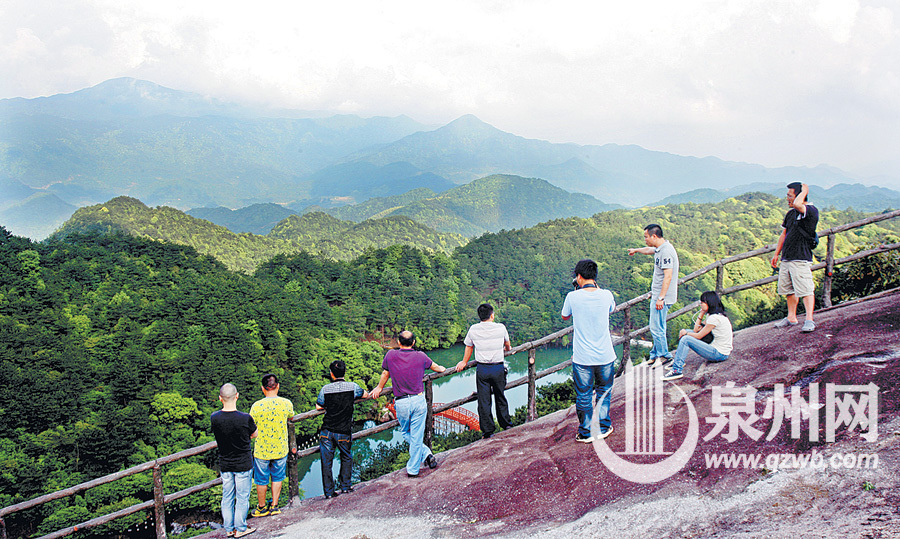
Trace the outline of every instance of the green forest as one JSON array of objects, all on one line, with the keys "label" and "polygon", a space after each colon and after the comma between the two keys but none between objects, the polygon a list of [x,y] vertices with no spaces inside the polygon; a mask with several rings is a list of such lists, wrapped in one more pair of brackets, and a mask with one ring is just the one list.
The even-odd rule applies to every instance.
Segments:
[{"label": "green forest", "polygon": [[[484,301],[492,302],[516,345],[566,326],[559,316],[563,298],[571,288],[571,270],[577,260],[591,256],[600,266],[599,282],[621,302],[649,290],[652,257],[626,254],[629,247],[642,247],[642,227],[649,222],[659,223],[679,253],[682,276],[719,258],[775,242],[786,207],[782,199],[752,193],[715,204],[686,204],[599,213],[590,218],[559,219],[528,228],[486,234],[448,252],[396,245],[384,248],[367,247],[351,259],[337,260],[304,252],[271,255],[250,273],[235,271],[199,247],[105,231],[70,232],[38,243],[0,231],[0,507],[23,501],[212,440],[208,415],[218,408],[217,387],[233,381],[242,393],[238,408],[245,410],[262,395],[258,389],[261,374],[274,371],[281,379],[282,395],[292,400],[298,412],[311,409],[330,362],[338,357],[348,362],[348,378],[370,388],[376,385],[385,344],[402,328],[415,331],[420,348],[431,349],[456,344],[475,320],[475,306]],[[7,524],[24,536],[52,531],[149,498],[149,477],[139,476],[9,517]],[[871,282],[897,287],[897,254],[838,271],[836,289],[846,295],[872,292]],[[726,306],[736,326],[768,315],[780,305],[772,286],[726,297]],[[214,452],[165,467],[167,492],[215,478]],[[900,222],[896,218],[837,236],[836,252],[842,256],[877,242],[898,241]],[[767,257],[728,266],[725,286],[773,274]],[[713,288],[713,273],[680,290],[678,306],[694,301],[702,290]],[[854,211],[823,211],[820,229],[866,217]],[[212,490],[179,501],[182,507],[217,507]],[[360,419],[375,415],[375,402],[356,407]],[[217,236],[204,237],[203,229],[186,231],[198,243],[216,241]],[[115,533],[135,522],[127,518],[107,526],[106,533]],[[315,433],[317,420],[298,425],[301,436]],[[633,316],[641,324],[646,310]]]},{"label": "green forest", "polygon": [[[251,274],[259,265],[273,256],[304,251],[331,259],[347,261],[361,255],[368,249],[384,248],[393,245],[410,245],[429,252],[452,253],[454,249],[467,243],[467,239],[487,232],[526,227],[561,216],[589,216],[612,207],[586,195],[567,192],[540,179],[494,174],[451,189],[437,196],[427,188],[415,189],[399,196],[371,199],[363,203],[329,209],[311,207],[302,215],[289,215],[270,225],[266,234],[236,233],[227,228],[169,207],[150,208],[137,199],[121,196],[104,203],[78,209],[55,235],[92,232],[118,232],[190,246],[221,261],[230,269]],[[253,220],[265,221],[289,211],[274,204],[258,205],[235,211],[224,208],[192,210],[191,214],[204,215],[220,223],[247,228]]]},{"label": "green forest", "polygon": [[399,196],[374,199],[358,204],[331,209],[326,211],[339,218],[360,221],[371,218],[403,215],[441,232],[455,233],[468,237],[474,237],[489,231],[496,232],[502,229],[522,228],[562,216],[591,216],[598,212],[612,209],[618,206],[604,203],[588,195],[568,192],[542,179],[496,174],[474,180],[441,193],[428,195],[425,189],[417,189]]},{"label": "green forest", "polygon": [[440,233],[407,217],[397,216],[369,220],[358,224],[351,221],[343,221],[321,212],[313,212],[302,216],[292,215],[278,223],[268,235],[239,234],[205,220],[196,218],[170,207],[150,208],[137,199],[126,197],[117,197],[103,204],[81,208],[53,235],[62,236],[74,233],[116,232],[193,247],[199,252],[214,257],[230,269],[250,274],[262,263],[277,254],[307,252],[335,260],[348,260],[360,255],[367,249],[383,248],[399,244],[412,245],[429,252],[449,252],[465,243],[465,238],[456,234]]}]

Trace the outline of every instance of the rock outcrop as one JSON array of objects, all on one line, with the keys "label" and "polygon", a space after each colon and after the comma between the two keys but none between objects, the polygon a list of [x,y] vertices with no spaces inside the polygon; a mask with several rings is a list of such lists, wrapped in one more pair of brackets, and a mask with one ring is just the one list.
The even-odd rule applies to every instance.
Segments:
[{"label": "rock outcrop", "polygon": [[[706,363],[692,353],[681,380],[666,383],[666,449],[672,451],[687,435],[689,411],[675,384],[688,395],[700,418],[713,417],[711,388],[729,383],[756,388],[754,427],[767,434],[755,440],[742,431],[731,443],[720,435],[705,439],[713,426],[700,419],[700,441],[688,463],[671,477],[656,483],[640,484],[617,477],[600,460],[593,446],[574,442],[576,423],[574,409],[564,410],[467,446],[437,455],[440,466],[413,480],[401,471],[356,486],[355,492],[330,500],[319,498],[302,501],[280,516],[250,521],[260,529],[256,537],[503,537],[798,537],[900,537],[900,412],[900,292],[816,313],[817,331],[805,335],[796,328],[774,329],[770,323],[735,333],[735,350],[725,363]],[[792,437],[789,417],[771,440],[766,439],[773,420],[761,417],[777,383],[789,394],[794,385],[808,398],[810,384],[818,384],[823,404],[826,384],[863,385],[878,385],[878,437],[873,443],[863,438],[864,428],[837,427],[835,442],[825,443],[825,406],[819,407],[819,441],[810,441],[807,419],[800,437]],[[826,463],[825,468],[768,466],[728,468],[708,465],[706,455],[810,455],[815,451]],[[616,383],[611,410],[615,431],[606,441],[615,452],[623,450],[625,433],[624,384]],[[833,468],[826,464],[830,456],[877,455],[877,468]]]}]

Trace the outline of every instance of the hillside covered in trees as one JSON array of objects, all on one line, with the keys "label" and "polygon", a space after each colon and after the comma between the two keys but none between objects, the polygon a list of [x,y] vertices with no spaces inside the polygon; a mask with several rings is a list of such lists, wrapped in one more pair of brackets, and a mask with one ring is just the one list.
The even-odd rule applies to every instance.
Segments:
[{"label": "hillside covered in trees", "polygon": [[[317,391],[326,383],[326,367],[335,357],[347,361],[351,379],[371,388],[377,381],[384,349],[365,336],[388,324],[387,334],[399,327],[413,328],[427,347],[456,341],[468,323],[459,313],[470,311],[478,300],[470,286],[461,281],[455,262],[446,256],[399,246],[373,252],[350,263],[330,261],[305,254],[276,257],[253,276],[228,271],[221,263],[190,248],[122,235],[73,235],[38,245],[0,231],[0,506],[8,505],[212,440],[208,415],[217,408],[217,388],[227,380],[235,383],[243,394],[239,407],[245,411],[258,396],[259,378],[268,371],[280,374],[283,395],[292,400],[297,410],[312,409]],[[15,526],[48,532],[150,497],[149,477],[92,490],[89,497],[78,497],[7,519]],[[167,488],[181,488],[214,478],[215,455],[210,454],[165,468]],[[214,508],[211,491],[184,502]],[[306,421],[300,434],[311,435],[318,424]],[[358,406],[360,419],[372,411]]]},{"label": "hillside covered in trees", "polygon": [[305,252],[321,255],[334,260],[348,260],[363,253],[366,249],[381,248],[399,244],[415,246],[427,251],[449,252],[466,241],[458,235],[438,233],[426,226],[404,217],[373,219],[360,224],[339,220],[320,212],[301,216],[292,215],[278,223],[268,235],[262,236],[246,233],[237,234],[224,227],[168,207],[150,208],[138,200],[127,197],[117,197],[103,204],[81,208],[54,235],[63,236],[74,233],[116,232],[193,247],[200,253],[212,256],[226,265],[229,269],[251,273],[264,261],[278,254]]},{"label": "hillside covered in trees", "polygon": [[[350,378],[370,388],[376,383],[384,350],[380,344],[403,328],[415,331],[421,348],[430,349],[455,344],[475,318],[475,307],[484,300],[496,304],[498,320],[506,324],[515,345],[568,325],[558,317],[575,261],[590,256],[600,263],[599,284],[612,290],[620,303],[649,289],[652,266],[650,256],[628,257],[627,248],[642,245],[642,226],[657,221],[680,253],[682,275],[720,258],[776,241],[785,202],[768,195],[746,195],[715,204],[684,204],[600,213],[590,218],[559,219],[524,229],[485,234],[449,254],[403,246],[372,249],[347,260],[333,260],[304,252],[272,255],[251,274],[231,271],[221,262],[193,247],[117,233],[71,233],[38,243],[0,232],[0,507],[212,440],[208,415],[217,408],[216,389],[229,380],[244,394],[238,407],[248,410],[263,372],[277,372],[282,380],[282,394],[293,401],[297,411],[310,409],[331,359],[348,360]],[[142,477],[14,516],[9,522],[29,532],[57,529],[150,497],[149,478]],[[726,305],[736,326],[765,314],[780,303],[770,287],[726,297]],[[897,241],[900,225],[895,219],[838,236],[836,251],[841,256],[877,241]],[[166,489],[182,488],[214,478],[214,454],[166,467]],[[768,259],[758,258],[729,267],[725,285],[772,274]],[[845,280],[871,281],[871,270],[888,280],[897,276],[895,254],[857,275],[837,271],[837,290]],[[844,210],[822,212],[821,228],[860,219],[865,215]],[[124,200],[152,225],[164,228],[168,209],[150,210]],[[701,290],[714,287],[709,275],[680,292],[680,304],[695,300]],[[216,507],[210,490],[183,501],[188,506]],[[312,434],[318,426],[314,420],[303,424],[303,434]],[[358,419],[374,413],[368,406],[358,406]],[[642,324],[647,312],[636,312],[633,319]]]},{"label": "hillside covered in trees", "polygon": [[[504,229],[524,228],[552,219],[571,216],[588,217],[598,212],[617,208],[622,206],[602,202],[588,195],[568,192],[541,179],[506,175],[491,175],[447,190],[439,194],[426,187],[418,187],[399,195],[371,198],[359,203],[327,207],[320,205],[306,206],[301,213],[323,212],[340,219],[359,223],[391,216],[404,216],[440,232],[460,235],[471,238],[486,232],[497,232]],[[226,227],[235,232],[252,232],[256,234],[268,234],[281,221],[291,215],[291,210],[275,204],[257,204],[236,210],[221,208],[199,208],[188,210],[188,214]]]},{"label": "hillside covered in trees", "polygon": [[525,228],[552,219],[571,216],[588,217],[598,212],[610,210],[620,206],[604,203],[591,196],[580,193],[570,193],[541,179],[497,174],[474,180],[467,184],[455,187],[437,195],[425,196],[426,190],[420,189],[399,196],[370,200],[359,204],[335,208],[325,211],[340,218],[361,221],[365,219],[395,215],[406,216],[442,232],[455,233],[468,237],[478,236],[486,232],[497,232],[503,229]]}]

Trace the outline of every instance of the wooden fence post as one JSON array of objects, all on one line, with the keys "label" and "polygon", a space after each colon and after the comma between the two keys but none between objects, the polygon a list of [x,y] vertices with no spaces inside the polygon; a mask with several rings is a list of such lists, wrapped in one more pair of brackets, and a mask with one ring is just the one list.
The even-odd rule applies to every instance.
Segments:
[{"label": "wooden fence post", "polygon": [[432,442],[434,425],[433,402],[433,384],[430,375],[424,385],[427,408],[425,431],[424,440],[423,439],[424,444],[430,448],[432,447]]},{"label": "wooden fence post", "polygon": [[165,519],[164,490],[163,486],[161,466],[156,462],[152,468],[154,503],[156,535],[157,539],[167,539]]},{"label": "wooden fence post", "polygon": [[716,285],[715,290],[717,294],[721,294],[724,287],[724,277],[725,269],[724,265],[720,263],[717,267],[716,274]]},{"label": "wooden fence post", "polygon": [[825,275],[823,287],[823,303],[826,308],[832,306],[832,298],[831,296],[833,280],[834,256],[834,248],[835,238],[834,234],[829,234],[827,237],[827,243],[826,260]]},{"label": "wooden fence post", "polygon": [[536,408],[536,365],[535,361],[536,355],[536,350],[531,348],[528,354],[528,397],[526,422],[534,421],[537,417]]},{"label": "wooden fence post", "polygon": [[622,344],[623,348],[622,359],[620,366],[616,374],[617,376],[624,370],[626,362],[631,362],[631,339],[630,334],[632,329],[631,312],[631,307],[626,307],[623,312],[624,316],[623,325],[623,335],[625,339]]},{"label": "wooden fence post", "polygon": [[295,500],[299,495],[298,459],[296,455],[297,446],[296,429],[293,421],[288,421],[288,433],[289,443],[288,466],[289,488],[289,500],[288,505],[292,506]]}]

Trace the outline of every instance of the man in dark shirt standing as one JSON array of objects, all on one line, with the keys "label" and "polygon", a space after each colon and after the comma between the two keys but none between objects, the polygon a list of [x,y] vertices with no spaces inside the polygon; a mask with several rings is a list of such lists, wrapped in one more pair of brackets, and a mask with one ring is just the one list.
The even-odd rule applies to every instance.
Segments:
[{"label": "man in dark shirt standing", "polygon": [[223,491],[221,507],[223,522],[228,537],[240,538],[255,532],[255,528],[247,528],[247,520],[253,463],[250,440],[257,436],[256,424],[249,414],[236,410],[236,402],[239,396],[235,386],[229,382],[220,387],[219,399],[222,404],[222,409],[213,413],[211,417],[211,426],[218,446],[220,471],[223,482]]},{"label": "man in dark shirt standing", "polygon": [[340,453],[339,487],[342,493],[352,492],[351,477],[352,466],[351,445],[352,437],[351,432],[353,413],[353,403],[358,398],[369,398],[368,393],[355,383],[345,381],[346,365],[342,360],[335,360],[330,365],[330,375],[333,382],[323,387],[317,397],[316,408],[325,412],[322,428],[319,435],[319,440],[323,486],[326,499],[338,496],[335,489],[332,464],[336,446]]},{"label": "man in dark shirt standing", "polygon": [[806,319],[800,331],[811,332],[817,327],[813,321],[814,301],[814,283],[811,272],[813,242],[816,237],[816,228],[819,217],[817,208],[809,203],[807,199],[809,190],[808,185],[795,182],[788,185],[787,200],[790,209],[783,220],[783,230],[779,238],[772,262],[772,267],[778,267],[779,255],[781,260],[778,284],[778,293],[786,296],[787,308],[787,317],[775,323],[776,328],[798,325],[797,310],[801,297],[804,304]]}]

